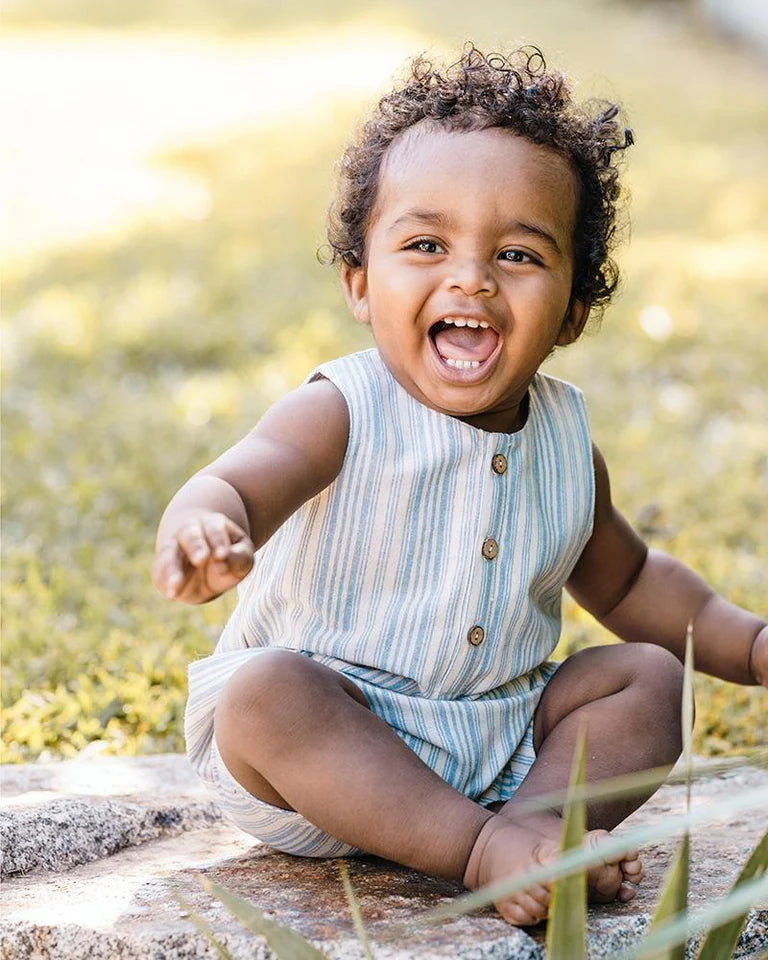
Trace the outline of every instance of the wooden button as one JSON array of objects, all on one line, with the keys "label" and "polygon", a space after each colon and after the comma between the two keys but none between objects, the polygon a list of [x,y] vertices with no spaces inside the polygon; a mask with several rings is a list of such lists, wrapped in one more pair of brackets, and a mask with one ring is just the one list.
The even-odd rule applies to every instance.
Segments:
[{"label": "wooden button", "polygon": [[492,470],[498,475],[502,475],[506,472],[508,464],[507,459],[503,454],[498,453],[492,457]]},{"label": "wooden button", "polygon": [[491,560],[495,559],[498,553],[498,544],[496,540],[492,538],[486,538],[482,545],[482,554],[484,558]]},{"label": "wooden button", "polygon": [[483,642],[484,636],[484,631],[482,627],[477,625],[470,629],[467,635],[467,639],[470,644],[474,646],[478,646]]}]

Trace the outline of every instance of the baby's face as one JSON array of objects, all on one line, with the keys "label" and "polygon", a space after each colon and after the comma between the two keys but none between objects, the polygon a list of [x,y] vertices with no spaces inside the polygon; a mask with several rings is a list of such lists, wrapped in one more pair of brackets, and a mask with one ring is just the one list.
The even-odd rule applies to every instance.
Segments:
[{"label": "baby's face", "polygon": [[580,334],[586,314],[583,304],[571,301],[573,269],[573,231],[578,199],[577,180],[567,161],[547,149],[500,129],[453,133],[423,125],[410,131],[389,150],[381,174],[377,201],[367,236],[365,266],[343,269],[342,277],[349,302],[357,318],[370,324],[382,357],[399,383],[421,403],[487,430],[510,432],[520,427],[520,405],[532,377],[556,344],[568,344]]}]

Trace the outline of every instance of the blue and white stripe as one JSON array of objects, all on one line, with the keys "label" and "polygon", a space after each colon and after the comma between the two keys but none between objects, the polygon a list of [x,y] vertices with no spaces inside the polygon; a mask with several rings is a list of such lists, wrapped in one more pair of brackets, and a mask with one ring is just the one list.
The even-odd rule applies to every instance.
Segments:
[{"label": "blue and white stripe", "polygon": [[[529,415],[524,428],[513,434],[488,433],[420,404],[397,383],[374,348],[324,365],[316,372],[334,383],[346,399],[350,417],[349,445],[339,477],[325,490],[299,509],[256,555],[253,571],[239,587],[240,600],[212,656],[190,665],[190,695],[186,720],[188,754],[199,774],[209,782],[213,711],[220,690],[233,671],[261,648],[277,646],[303,652],[351,677],[363,691],[373,708],[431,768],[465,794],[486,804],[512,795],[534,758],[530,727],[535,706],[556,665],[547,662],[559,638],[561,591],[591,533],[595,503],[590,432],[582,392],[565,382],[537,373],[529,389]],[[489,536],[500,544],[496,559],[484,559],[480,547]],[[467,643],[467,632],[479,624],[486,634],[479,647]],[[491,469],[492,457],[504,454],[509,468],[500,476]]]}]

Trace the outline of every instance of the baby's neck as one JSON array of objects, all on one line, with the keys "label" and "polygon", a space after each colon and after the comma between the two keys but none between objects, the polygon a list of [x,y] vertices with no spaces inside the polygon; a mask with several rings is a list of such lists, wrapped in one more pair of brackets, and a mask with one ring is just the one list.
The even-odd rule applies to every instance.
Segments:
[{"label": "baby's neck", "polygon": [[514,433],[522,429],[527,422],[529,410],[529,394],[527,391],[519,403],[513,408],[496,411],[481,413],[469,416],[464,416],[456,418],[478,429],[495,433]]}]

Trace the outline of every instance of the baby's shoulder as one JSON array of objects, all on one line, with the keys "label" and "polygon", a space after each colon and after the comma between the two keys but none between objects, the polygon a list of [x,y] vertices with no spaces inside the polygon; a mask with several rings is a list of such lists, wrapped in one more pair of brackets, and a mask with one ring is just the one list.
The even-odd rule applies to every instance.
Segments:
[{"label": "baby's shoulder", "polygon": [[548,374],[537,372],[531,384],[531,391],[537,394],[545,401],[551,401],[563,398],[570,399],[584,403],[584,394],[580,387],[570,382]]},{"label": "baby's shoulder", "polygon": [[294,447],[300,450],[314,450],[345,449],[349,430],[349,418],[347,405],[344,396],[332,382],[321,376],[304,383],[296,389],[285,395],[270,408],[259,423],[254,433]]}]

